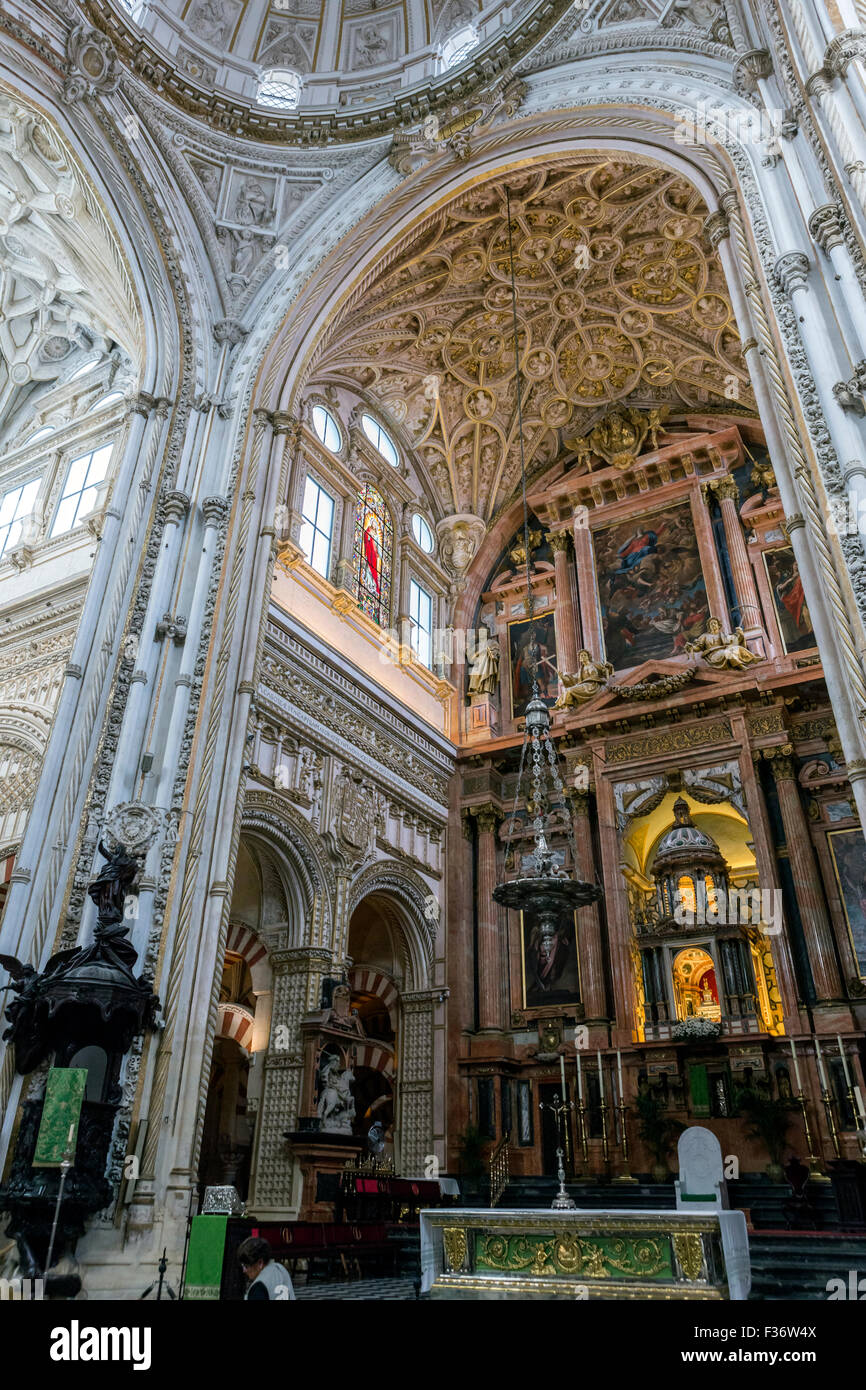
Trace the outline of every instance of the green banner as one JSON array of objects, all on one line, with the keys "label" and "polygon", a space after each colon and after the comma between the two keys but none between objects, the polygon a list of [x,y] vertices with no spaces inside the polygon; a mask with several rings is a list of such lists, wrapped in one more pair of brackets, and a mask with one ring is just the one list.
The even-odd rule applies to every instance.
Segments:
[{"label": "green banner", "polygon": [[80,1112],[88,1075],[86,1068],[51,1068],[48,1075],[38,1137],[32,1166],[47,1167],[59,1167],[67,1150],[74,1160]]},{"label": "green banner", "polygon": [[192,1221],[187,1258],[184,1292],[184,1300],[219,1300],[228,1215],[197,1215]]},{"label": "green banner", "polygon": [[699,1064],[690,1064],[689,1071],[689,1078],[692,1113],[696,1116],[709,1116],[710,1112],[709,1080],[706,1066]]}]

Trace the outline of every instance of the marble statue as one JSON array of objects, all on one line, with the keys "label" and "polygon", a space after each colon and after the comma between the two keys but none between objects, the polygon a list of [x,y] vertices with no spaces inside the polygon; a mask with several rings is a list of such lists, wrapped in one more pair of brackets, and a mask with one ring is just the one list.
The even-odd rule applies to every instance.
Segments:
[{"label": "marble statue", "polygon": [[720,619],[710,618],[707,624],[707,630],[693,641],[685,644],[685,652],[700,654],[709,666],[719,670],[726,669],[743,670],[762,659],[748,649],[742,628],[738,626],[731,632],[724,632]]},{"label": "marble statue", "polygon": [[489,635],[484,629],[485,639],[481,641],[471,666],[468,688],[470,695],[492,695],[498,692],[501,651],[499,641]]},{"label": "marble statue", "polygon": [[560,680],[565,688],[555,703],[554,708],[567,709],[591,699],[605,687],[609,678],[613,675],[614,669],[610,662],[595,662],[588,651],[584,649],[578,653],[578,669],[576,673],[560,672]]},{"label": "marble statue", "polygon": [[319,1097],[317,1113],[322,1129],[328,1132],[351,1133],[355,1114],[355,1105],[351,1090],[355,1074],[350,1066],[340,1072],[340,1058],[330,1052],[323,1057],[319,1071]]}]

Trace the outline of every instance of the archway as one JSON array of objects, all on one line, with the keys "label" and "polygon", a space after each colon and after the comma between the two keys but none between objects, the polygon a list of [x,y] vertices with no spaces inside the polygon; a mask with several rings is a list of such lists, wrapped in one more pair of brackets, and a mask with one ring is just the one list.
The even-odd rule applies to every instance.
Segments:
[{"label": "archway", "polygon": [[672,964],[672,971],[677,1017],[682,1021],[691,1018],[704,1018],[714,1022],[721,1021],[721,1013],[715,963],[708,951],[699,947],[687,947],[677,953]]}]

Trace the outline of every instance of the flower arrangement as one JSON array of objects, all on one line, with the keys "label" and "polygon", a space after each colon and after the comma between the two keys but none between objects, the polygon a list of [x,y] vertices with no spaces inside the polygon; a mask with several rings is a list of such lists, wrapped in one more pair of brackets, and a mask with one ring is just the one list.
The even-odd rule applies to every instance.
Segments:
[{"label": "flower arrangement", "polygon": [[674,1027],[672,1036],[675,1041],[706,1040],[718,1038],[722,1031],[722,1026],[720,1021],[699,1017],[692,1017],[681,1021]]}]

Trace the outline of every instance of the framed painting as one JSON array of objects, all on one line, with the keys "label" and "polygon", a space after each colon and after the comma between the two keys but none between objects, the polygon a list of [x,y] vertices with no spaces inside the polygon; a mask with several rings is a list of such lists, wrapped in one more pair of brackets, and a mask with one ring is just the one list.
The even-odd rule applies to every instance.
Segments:
[{"label": "framed painting", "polygon": [[630,669],[649,659],[667,659],[683,653],[686,643],[704,631],[710,614],[703,571],[689,503],[685,502],[659,512],[594,531],[593,535],[601,619],[607,658],[617,670]]},{"label": "framed painting", "polygon": [[543,932],[537,913],[521,912],[521,948],[524,1008],[539,1008],[551,1005],[574,1005],[580,1003],[580,981],[576,934],[576,914],[561,922],[553,934]]},{"label": "framed painting", "polygon": [[763,557],[785,653],[791,653],[817,646],[795,556],[792,547],[787,546],[777,549],[765,551]]},{"label": "framed painting", "polygon": [[859,972],[866,978],[866,840],[859,827],[828,831],[828,839],[839,892]]},{"label": "framed painting", "polygon": [[508,625],[512,719],[523,717],[532,694],[533,678],[537,681],[540,697],[551,707],[558,695],[557,653],[554,612],[536,614],[533,619],[512,622]]}]

